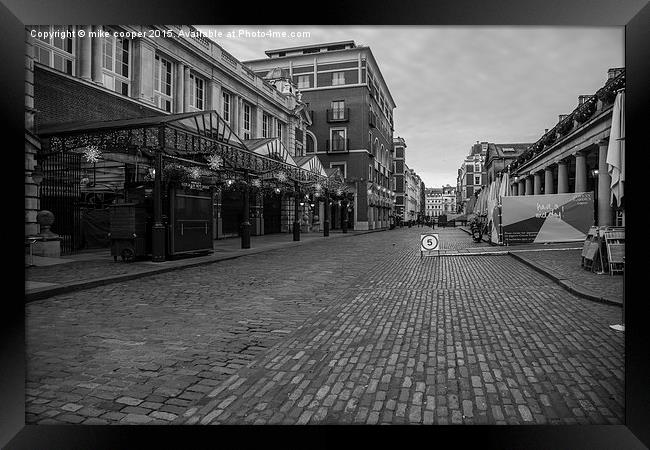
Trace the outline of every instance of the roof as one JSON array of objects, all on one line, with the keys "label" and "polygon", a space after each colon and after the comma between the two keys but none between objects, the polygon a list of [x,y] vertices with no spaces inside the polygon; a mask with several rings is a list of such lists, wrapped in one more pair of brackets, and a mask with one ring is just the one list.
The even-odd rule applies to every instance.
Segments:
[{"label": "roof", "polygon": [[270,55],[276,53],[291,51],[295,51],[308,49],[328,47],[332,46],[345,45],[353,45],[353,47],[356,47],[354,40],[348,40],[344,41],[339,41],[308,45],[292,47],[283,48],[264,51],[266,55]]},{"label": "roof", "polygon": [[215,140],[246,148],[245,145],[215,110],[193,112],[173,114],[166,114],[153,116],[123,119],[99,121],[71,122],[42,127],[36,132],[41,138],[56,135],[77,135],[88,133],[107,132],[113,130],[120,130],[154,128],[161,125],[165,125],[198,135],[214,139],[214,135],[219,137]]},{"label": "roof", "polygon": [[490,143],[488,146],[487,160],[495,158],[516,158],[529,148],[533,143],[521,143],[499,144]]}]

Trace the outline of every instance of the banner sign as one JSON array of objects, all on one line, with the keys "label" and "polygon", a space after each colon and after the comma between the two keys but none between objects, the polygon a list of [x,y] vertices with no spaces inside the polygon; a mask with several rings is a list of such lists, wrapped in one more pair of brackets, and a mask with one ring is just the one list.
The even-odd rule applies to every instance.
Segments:
[{"label": "banner sign", "polygon": [[594,205],[593,192],[585,192],[581,193],[573,193],[541,195],[508,196],[502,197],[502,220],[504,239],[505,243],[509,245],[515,244],[578,241],[584,241],[590,228],[594,223]]}]

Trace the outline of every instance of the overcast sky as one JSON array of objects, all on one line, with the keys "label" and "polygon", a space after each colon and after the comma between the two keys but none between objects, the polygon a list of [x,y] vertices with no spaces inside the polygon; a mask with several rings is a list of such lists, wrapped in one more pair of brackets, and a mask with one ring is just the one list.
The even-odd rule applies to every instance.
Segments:
[{"label": "overcast sky", "polygon": [[[571,112],[577,105],[577,95],[592,94],[606,82],[608,68],[624,66],[624,27],[504,27],[470,26],[462,27],[438,26],[417,27],[403,26],[236,26],[196,27],[203,31],[210,29],[223,32],[225,37],[213,39],[241,61],[266,57],[265,50],[333,41],[351,40],[371,48],[397,106],[395,110],[395,136],[402,136],[407,144],[407,164],[419,174],[428,188],[447,184],[456,185],[457,169],[476,141],[503,143],[535,142],[547,128],[554,126],[559,115]],[[237,36],[240,30],[257,31],[309,31],[310,37],[292,38],[226,37],[226,33],[234,30]]]}]

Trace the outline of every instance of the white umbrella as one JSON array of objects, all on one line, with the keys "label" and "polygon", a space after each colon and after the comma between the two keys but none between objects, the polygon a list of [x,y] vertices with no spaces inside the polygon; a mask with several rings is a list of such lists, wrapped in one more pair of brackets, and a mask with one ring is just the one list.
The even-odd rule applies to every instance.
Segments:
[{"label": "white umbrella", "polygon": [[613,106],[611,128],[606,161],[608,168],[608,172],[611,177],[610,192],[610,203],[613,207],[614,201],[614,197],[616,197],[617,205],[621,206],[621,200],[624,194],[625,166],[625,125],[624,102],[624,91],[620,91],[617,95]]}]

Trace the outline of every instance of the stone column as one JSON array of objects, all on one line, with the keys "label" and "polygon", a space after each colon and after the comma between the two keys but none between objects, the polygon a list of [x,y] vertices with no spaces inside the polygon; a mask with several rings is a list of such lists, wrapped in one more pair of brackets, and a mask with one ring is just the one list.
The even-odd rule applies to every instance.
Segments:
[{"label": "stone column", "polygon": [[175,88],[174,103],[175,103],[174,110],[177,113],[181,113],[186,111],[184,108],[185,103],[184,100],[184,91],[185,93],[184,84],[184,80],[185,66],[180,62],[176,64]]},{"label": "stone column", "polygon": [[84,38],[79,38],[79,76],[83,79],[88,80],[92,80],[92,39],[89,34],[92,30],[92,26],[87,25],[80,27],[85,33]]},{"label": "stone column", "polygon": [[577,152],[575,155],[576,159],[575,188],[575,192],[585,192],[587,189],[587,176],[586,157],[585,153],[581,152]]},{"label": "stone column", "polygon": [[183,88],[183,112],[190,112],[190,103],[191,89],[192,87],[190,81],[190,69],[188,66],[184,66],[183,71],[183,80],[184,85]]},{"label": "stone column", "polygon": [[553,182],[553,172],[552,167],[546,167],[545,170],[544,191],[545,195],[552,194],[556,193],[555,192],[555,188]]},{"label": "stone column", "polygon": [[[103,43],[104,39],[99,37],[92,37],[91,49],[92,55],[91,69],[92,81],[96,83],[102,84],[103,82],[102,70],[103,56]],[[97,25],[92,27],[94,32],[99,33],[102,29],[102,25]]]},{"label": "stone column", "polygon": [[567,162],[564,160],[558,162],[558,193],[568,193],[568,171]]},{"label": "stone column", "polygon": [[534,194],[533,187],[533,181],[530,175],[525,178],[525,195],[532,195]]},{"label": "stone column", "polygon": [[541,195],[542,193],[542,175],[541,171],[539,171],[534,174],[534,195]]},{"label": "stone column", "polygon": [[598,180],[597,184],[598,194],[597,206],[598,212],[598,226],[609,226],[613,225],[613,219],[612,221],[613,211],[610,202],[610,192],[611,176],[608,174],[606,160],[607,154],[608,140],[604,139],[598,142],[599,149],[598,160]]},{"label": "stone column", "polygon": [[525,195],[526,190],[525,187],[525,181],[522,179],[521,178],[518,182],[518,195],[521,196]]},{"label": "stone column", "polygon": [[513,196],[517,196],[518,194],[518,183],[513,183],[511,186],[511,195]]}]

